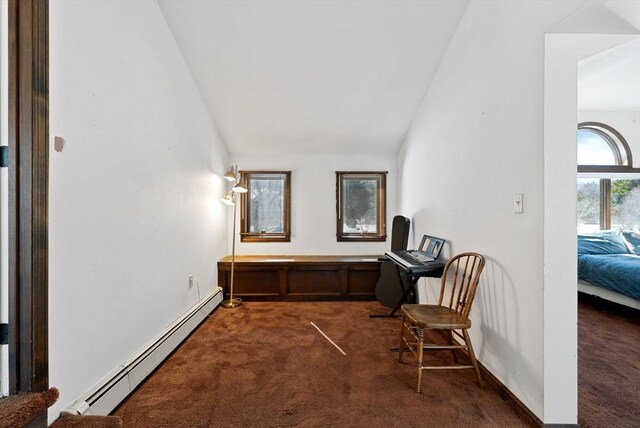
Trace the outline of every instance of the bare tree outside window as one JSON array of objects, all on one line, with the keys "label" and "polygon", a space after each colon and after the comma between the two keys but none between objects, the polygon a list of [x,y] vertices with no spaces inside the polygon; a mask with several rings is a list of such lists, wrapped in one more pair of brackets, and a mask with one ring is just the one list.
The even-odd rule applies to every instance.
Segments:
[{"label": "bare tree outside window", "polygon": [[577,186],[577,213],[578,233],[587,233],[596,231],[600,229],[600,189],[601,187],[598,179],[578,179]]},{"label": "bare tree outside window", "polygon": [[640,227],[640,179],[613,179],[611,185],[612,199],[611,197],[612,227],[627,230],[638,230]]},{"label": "bare tree outside window", "polygon": [[277,241],[290,242],[290,178],[291,172],[241,171],[241,180],[249,192],[241,196],[241,242],[272,242]]},{"label": "bare tree outside window", "polygon": [[337,241],[386,241],[386,172],[336,172],[337,180],[336,186],[337,192]]}]

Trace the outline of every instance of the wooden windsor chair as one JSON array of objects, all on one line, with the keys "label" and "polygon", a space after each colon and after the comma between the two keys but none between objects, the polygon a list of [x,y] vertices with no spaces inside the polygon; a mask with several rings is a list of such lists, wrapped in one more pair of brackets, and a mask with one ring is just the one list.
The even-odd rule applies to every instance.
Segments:
[{"label": "wooden windsor chair", "polygon": [[[443,273],[439,297],[437,305],[421,304],[405,304],[401,306],[402,320],[399,353],[399,361],[402,362],[403,354],[406,346],[417,358],[417,381],[416,392],[420,393],[423,370],[434,369],[475,369],[479,385],[482,387],[482,380],[469,335],[467,330],[472,326],[469,316],[481,273],[486,262],[482,255],[471,252],[465,252],[457,255],[447,262]],[[454,359],[454,365],[423,366],[424,351],[444,350],[452,350]],[[425,343],[425,329],[440,332],[448,344],[442,345],[431,343]],[[456,355],[456,349],[462,349],[467,351],[471,364],[459,364]],[[454,335],[462,339],[463,344],[454,339]],[[446,294],[449,301],[443,303]]]}]

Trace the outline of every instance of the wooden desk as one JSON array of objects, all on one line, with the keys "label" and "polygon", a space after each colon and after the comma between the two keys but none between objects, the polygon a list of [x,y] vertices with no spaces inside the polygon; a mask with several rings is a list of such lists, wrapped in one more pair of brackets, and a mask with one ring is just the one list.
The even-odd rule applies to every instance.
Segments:
[{"label": "wooden desk", "polygon": [[[273,256],[236,256],[234,271],[234,295],[245,300],[313,301],[316,300],[375,300],[375,287],[380,275],[380,265],[379,256]],[[226,256],[218,262],[218,283],[227,295],[229,289],[231,262],[231,256]]]}]

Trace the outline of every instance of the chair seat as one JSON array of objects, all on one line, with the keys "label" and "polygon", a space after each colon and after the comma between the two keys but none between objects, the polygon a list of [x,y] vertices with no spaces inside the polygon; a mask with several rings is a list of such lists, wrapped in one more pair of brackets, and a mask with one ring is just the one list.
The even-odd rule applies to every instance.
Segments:
[{"label": "chair seat", "polygon": [[404,304],[401,308],[404,315],[415,325],[421,328],[428,329],[467,329],[471,327],[471,319],[465,319],[453,310],[445,306],[417,304]]}]

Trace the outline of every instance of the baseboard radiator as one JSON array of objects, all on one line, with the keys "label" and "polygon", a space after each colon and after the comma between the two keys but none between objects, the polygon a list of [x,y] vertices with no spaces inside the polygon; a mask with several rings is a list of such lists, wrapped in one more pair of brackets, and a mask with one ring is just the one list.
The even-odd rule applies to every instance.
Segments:
[{"label": "baseboard radiator", "polygon": [[170,353],[179,346],[186,337],[221,303],[223,296],[222,289],[218,286],[212,293],[200,301],[136,353],[113,370],[61,412],[62,415],[107,415],[137,387],[155,368],[159,366]]}]

